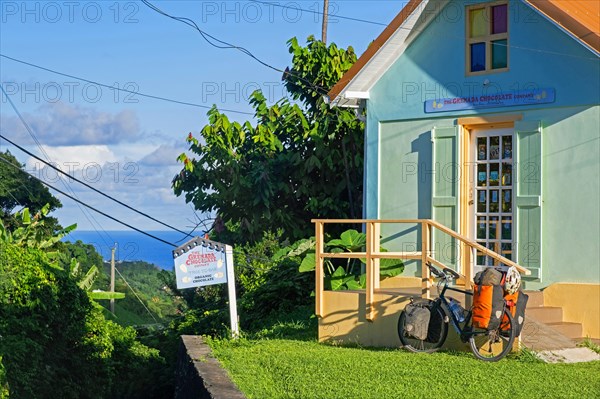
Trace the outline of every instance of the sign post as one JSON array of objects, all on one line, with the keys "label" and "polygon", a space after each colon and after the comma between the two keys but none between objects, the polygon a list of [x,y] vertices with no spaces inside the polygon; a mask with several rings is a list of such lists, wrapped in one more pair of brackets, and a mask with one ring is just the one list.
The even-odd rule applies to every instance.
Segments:
[{"label": "sign post", "polygon": [[239,335],[233,259],[233,248],[227,245],[199,237],[195,237],[173,251],[177,288],[182,289],[227,283],[228,287],[230,320],[232,337],[236,339]]}]

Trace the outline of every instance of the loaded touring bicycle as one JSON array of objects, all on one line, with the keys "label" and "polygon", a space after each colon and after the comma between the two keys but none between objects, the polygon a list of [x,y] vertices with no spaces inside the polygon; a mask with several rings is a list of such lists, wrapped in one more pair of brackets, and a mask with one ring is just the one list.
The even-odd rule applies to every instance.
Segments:
[{"label": "loaded touring bicycle", "polygon": [[[460,277],[457,273],[450,269],[440,269],[431,265],[427,265],[433,275],[438,278],[438,297],[432,300],[428,299],[414,298],[401,313],[398,322],[398,332],[400,340],[406,349],[415,352],[433,352],[441,348],[447,337],[449,324],[454,328],[462,341],[468,343],[476,358],[486,361],[496,361],[502,359],[511,351],[515,338],[519,336],[524,322],[524,312],[527,301],[527,295],[520,291],[520,275],[516,269],[503,267],[489,267],[476,275],[474,279],[475,284],[473,293],[450,286],[451,281]],[[462,308],[459,302],[446,296],[447,290],[473,296],[473,307],[468,311]]]}]

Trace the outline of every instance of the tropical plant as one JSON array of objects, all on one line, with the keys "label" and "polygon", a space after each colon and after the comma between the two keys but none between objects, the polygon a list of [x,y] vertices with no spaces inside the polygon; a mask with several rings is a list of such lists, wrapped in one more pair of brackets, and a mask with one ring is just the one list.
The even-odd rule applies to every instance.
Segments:
[{"label": "tropical plant", "polygon": [[[55,197],[50,192],[42,183],[31,176],[24,170],[24,166],[7,150],[0,154],[0,219],[4,221],[5,226],[13,228],[18,225],[18,220],[13,219],[13,213],[16,208],[29,208],[32,213],[38,213],[43,207],[47,207],[48,213],[63,206],[61,202]],[[49,217],[46,221],[44,228],[47,232],[51,232],[59,228],[58,221],[54,218]]]},{"label": "tropical plant", "polygon": [[[344,262],[340,259],[324,259],[325,273],[324,281],[326,289],[337,290],[347,290],[364,289],[366,285],[366,274],[363,270],[366,262],[364,258],[349,258]],[[355,230],[351,229],[341,233],[340,238],[332,239],[325,243],[325,252],[330,253],[357,252],[363,251],[366,244],[366,235]],[[299,272],[313,272],[316,266],[315,245],[315,238],[305,239],[296,244],[296,248],[292,248],[287,256],[295,256],[305,254],[299,268]],[[384,279],[396,276],[402,273],[404,269],[404,265],[402,261],[398,259],[380,259],[380,278]],[[385,248],[381,247],[379,252],[388,252]]]},{"label": "tropical plant", "polygon": [[295,38],[288,41],[293,64],[283,77],[290,98],[284,98],[269,106],[261,91],[254,92],[249,101],[254,110],[256,123],[232,121],[215,107],[208,112],[209,124],[202,129],[199,138],[189,133],[187,140],[191,154],[181,154],[178,159],[184,167],[172,182],[175,195],[185,194],[186,201],[193,203],[197,210],[217,213],[215,228],[219,234],[228,228],[236,232],[235,242],[242,243],[259,241],[264,232],[282,229],[283,237],[293,241],[309,235],[312,229],[309,221],[313,218],[353,218],[361,214],[364,124],[356,118],[355,111],[330,107],[322,98],[327,92],[357,60],[352,48],[340,49],[334,44],[327,45],[311,36],[306,47],[300,46]]}]

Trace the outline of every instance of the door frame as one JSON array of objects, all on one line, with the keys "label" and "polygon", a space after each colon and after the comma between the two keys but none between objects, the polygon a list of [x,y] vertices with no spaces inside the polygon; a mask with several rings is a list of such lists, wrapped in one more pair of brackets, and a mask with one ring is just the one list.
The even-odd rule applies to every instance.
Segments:
[{"label": "door frame", "polygon": [[[514,130],[515,122],[523,119],[523,114],[509,114],[505,115],[483,116],[457,118],[457,124],[459,127],[459,157],[461,169],[459,188],[459,201],[458,205],[459,209],[459,234],[474,240],[471,229],[474,223],[473,216],[470,211],[470,206],[475,206],[474,202],[475,198],[470,198],[470,191],[476,177],[474,170],[475,166],[471,144],[474,136],[473,131],[478,130],[509,128]],[[474,267],[475,261],[468,246],[461,243],[460,254],[462,273],[473,276]],[[513,232],[514,234],[516,223],[515,216],[513,219]],[[516,259],[516,248],[513,248],[513,259]],[[470,268],[470,274],[467,274],[466,267]],[[515,194],[513,189],[513,199]],[[469,203],[473,200],[472,204]]]}]

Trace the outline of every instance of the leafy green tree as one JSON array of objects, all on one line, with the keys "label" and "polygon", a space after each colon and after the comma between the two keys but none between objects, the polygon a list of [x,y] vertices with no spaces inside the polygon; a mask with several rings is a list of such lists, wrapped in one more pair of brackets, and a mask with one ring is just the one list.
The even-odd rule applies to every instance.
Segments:
[{"label": "leafy green tree", "polygon": [[0,222],[0,394],[14,398],[138,398],[168,397],[172,386],[170,380],[161,375],[165,365],[158,351],[143,345],[136,339],[136,332],[105,319],[100,306],[94,303],[79,285],[80,281],[73,274],[73,269],[60,267],[60,256],[56,255],[59,236],[43,237],[34,231],[44,226],[37,216],[30,220],[28,210],[24,210],[21,215],[24,226],[11,231]]},{"label": "leafy green tree", "polygon": [[173,179],[173,188],[176,195],[182,195],[200,211],[217,213],[215,227],[218,233],[226,229],[239,231],[236,242],[253,242],[261,238],[263,232],[283,229],[283,237],[292,240],[309,236],[313,230],[310,218],[352,218],[361,216],[364,125],[351,110],[329,107],[323,97],[357,59],[352,48],[340,49],[334,44],[327,45],[310,36],[306,47],[300,46],[295,38],[288,41],[289,51],[292,55],[292,67],[282,76],[290,98],[284,98],[269,106],[260,90],[251,95],[250,104],[254,109],[256,122],[233,122],[215,107],[208,112],[209,124],[202,129],[200,139],[190,133],[187,139],[192,155],[182,154],[179,158],[185,168]]},{"label": "leafy green tree", "polygon": [[[46,214],[62,207],[61,202],[51,194],[47,187],[37,180],[26,173],[24,169],[25,165],[20,163],[7,149],[4,153],[0,153],[0,157],[4,160],[0,160],[0,218],[7,227],[15,228],[20,226],[19,219],[15,219],[13,211],[28,208],[32,214],[39,213],[46,206]],[[51,237],[53,232],[61,229],[57,219],[46,216],[45,227],[37,230]]]},{"label": "leafy green tree", "polygon": [[3,159],[10,162],[13,166],[11,166],[4,161],[0,162],[0,217],[5,218],[11,214],[15,208],[29,208],[32,213],[37,213],[48,203],[50,212],[63,206],[58,199],[52,195],[44,185],[34,178],[28,175],[23,169],[25,165],[20,163],[7,149],[5,152],[0,154]]}]

